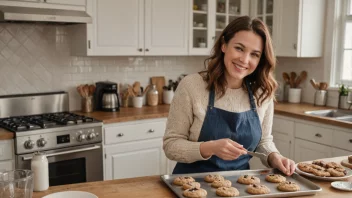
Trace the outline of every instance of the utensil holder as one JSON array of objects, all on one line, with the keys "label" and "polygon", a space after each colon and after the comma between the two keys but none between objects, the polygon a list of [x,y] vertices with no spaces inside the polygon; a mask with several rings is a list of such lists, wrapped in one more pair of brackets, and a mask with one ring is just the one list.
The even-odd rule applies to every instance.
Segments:
[{"label": "utensil holder", "polygon": [[288,98],[288,102],[293,103],[300,103],[301,99],[301,88],[291,88],[289,89]]},{"label": "utensil holder", "polygon": [[137,97],[133,97],[132,101],[133,107],[137,108],[141,108],[143,105],[143,98],[144,100],[143,96],[135,96]]},{"label": "utensil holder", "polygon": [[81,100],[81,111],[87,113],[89,112],[93,112],[93,97],[91,96],[87,96],[89,97],[83,97]]},{"label": "utensil holder", "polygon": [[314,100],[314,105],[317,106],[325,106],[327,101],[327,91],[325,90],[316,90]]},{"label": "utensil holder", "polygon": [[174,91],[172,90],[164,90],[163,93],[163,103],[166,104],[171,104],[174,94]]}]

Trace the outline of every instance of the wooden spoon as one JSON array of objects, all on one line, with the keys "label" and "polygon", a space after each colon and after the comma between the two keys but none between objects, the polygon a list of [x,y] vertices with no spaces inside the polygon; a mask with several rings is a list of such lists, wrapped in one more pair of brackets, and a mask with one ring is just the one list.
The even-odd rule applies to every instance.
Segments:
[{"label": "wooden spoon", "polygon": [[295,80],[297,76],[298,75],[294,72],[291,72],[290,75],[290,86],[291,88],[295,88]]},{"label": "wooden spoon", "polygon": [[91,84],[93,85],[89,85],[89,96],[92,96],[94,93],[96,88],[95,85]]},{"label": "wooden spoon", "polygon": [[319,90],[319,87],[318,87],[316,82],[315,79],[311,79],[310,82],[314,89]]},{"label": "wooden spoon", "polygon": [[286,84],[290,84],[290,78],[288,73],[284,72],[283,72],[282,76],[283,74],[283,78]]},{"label": "wooden spoon", "polygon": [[302,71],[298,77],[297,78],[295,83],[295,87],[298,87],[300,83],[306,80],[307,76],[307,72],[306,71]]}]

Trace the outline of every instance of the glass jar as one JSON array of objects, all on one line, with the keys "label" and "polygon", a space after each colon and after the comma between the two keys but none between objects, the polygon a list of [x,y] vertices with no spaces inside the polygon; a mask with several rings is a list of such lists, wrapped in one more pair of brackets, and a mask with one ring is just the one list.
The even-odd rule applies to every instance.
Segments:
[{"label": "glass jar", "polygon": [[158,102],[159,95],[157,89],[156,90],[156,85],[153,84],[151,89],[148,91],[147,96],[147,102],[149,106],[157,106]]},{"label": "glass jar", "polygon": [[47,158],[45,154],[40,152],[36,152],[33,157],[31,163],[31,169],[34,173],[34,191],[43,191],[48,189],[49,187],[49,177],[48,162]]},{"label": "glass jar", "polygon": [[12,170],[14,171],[10,171],[0,172],[0,196],[1,198],[5,197],[22,198],[32,198],[33,190],[33,172],[30,170]]}]

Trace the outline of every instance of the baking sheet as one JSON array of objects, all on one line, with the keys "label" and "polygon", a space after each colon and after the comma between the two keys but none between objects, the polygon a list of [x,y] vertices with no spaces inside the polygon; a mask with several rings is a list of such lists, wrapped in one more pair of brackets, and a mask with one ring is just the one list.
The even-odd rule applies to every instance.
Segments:
[{"label": "baking sheet", "polygon": [[[210,183],[204,182],[204,177],[209,174],[218,174],[224,176],[228,180],[232,181],[232,187],[237,188],[240,193],[238,197],[244,197],[242,198],[253,197],[287,197],[308,195],[312,195],[322,190],[321,187],[306,179],[296,173],[290,176],[286,176],[276,169],[261,169],[259,170],[251,170],[231,171],[217,172],[205,173],[185,174],[163,175],[162,174],[161,178],[172,191],[180,198],[184,198],[182,186],[178,186],[173,184],[174,177],[183,176],[190,176],[194,178],[198,182],[201,184],[201,188],[205,189],[207,192],[206,198],[218,197],[215,192],[216,192],[216,188],[212,188]],[[261,182],[260,183],[265,185],[270,188],[271,194],[255,195],[250,194],[245,191],[247,186],[236,182],[240,175],[253,175],[260,178]],[[277,183],[271,183],[266,181],[264,177],[268,174],[279,174],[285,176],[287,181],[291,181],[295,182],[300,186],[300,190],[295,192],[284,192],[277,190]]]}]

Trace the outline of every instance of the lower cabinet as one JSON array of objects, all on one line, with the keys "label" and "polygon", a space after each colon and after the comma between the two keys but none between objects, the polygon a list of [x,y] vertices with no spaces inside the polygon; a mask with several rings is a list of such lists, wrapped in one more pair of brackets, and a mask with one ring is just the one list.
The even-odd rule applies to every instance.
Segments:
[{"label": "lower cabinet", "polygon": [[7,160],[9,161],[0,161],[0,173],[6,171],[14,170],[14,164],[12,160]]},{"label": "lower cabinet", "polygon": [[166,157],[163,151],[162,146],[162,138],[157,138],[153,139],[126,143],[122,143],[117,145],[111,146],[105,148],[106,160],[105,164],[106,168],[106,175],[105,179],[109,180],[113,179],[117,179],[137,177],[147,176],[154,175],[161,175],[166,173]]},{"label": "lower cabinet", "polygon": [[163,175],[168,173],[169,161],[166,157],[163,148],[163,137],[166,126],[166,118],[160,119],[152,119],[104,125],[104,178],[105,180],[129,178],[156,175]]},{"label": "lower cabinet", "polygon": [[324,145],[308,141],[299,139],[296,139],[295,142],[295,156],[294,158],[296,162],[299,162],[313,160],[323,158],[328,158],[332,157],[332,148],[329,146]]},{"label": "lower cabinet", "polygon": [[14,170],[14,143],[12,139],[10,140],[0,140],[0,172]]}]

